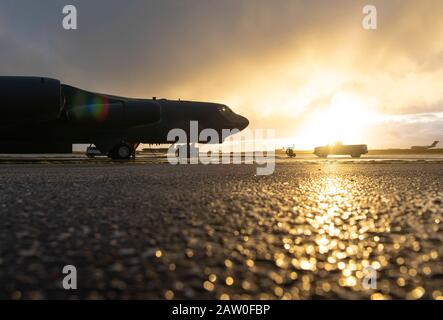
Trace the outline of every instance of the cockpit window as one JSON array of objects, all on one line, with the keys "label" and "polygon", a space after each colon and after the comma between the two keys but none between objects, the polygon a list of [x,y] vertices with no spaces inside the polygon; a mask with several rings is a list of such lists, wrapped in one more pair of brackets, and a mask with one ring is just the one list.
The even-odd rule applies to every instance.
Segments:
[{"label": "cockpit window", "polygon": [[221,106],[218,108],[220,112],[228,112],[231,110],[227,107],[225,106]]}]

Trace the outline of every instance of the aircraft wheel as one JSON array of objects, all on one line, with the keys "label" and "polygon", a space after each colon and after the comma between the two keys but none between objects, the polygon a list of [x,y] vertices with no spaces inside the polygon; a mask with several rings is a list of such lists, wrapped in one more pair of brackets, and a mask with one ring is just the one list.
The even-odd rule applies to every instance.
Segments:
[{"label": "aircraft wheel", "polygon": [[129,160],[131,157],[133,153],[133,147],[130,145],[126,143],[122,143],[122,144],[117,145],[114,149],[110,151],[109,156],[111,158],[114,160]]},{"label": "aircraft wheel", "polygon": [[360,158],[361,156],[361,154],[352,154],[351,157],[354,158]]}]

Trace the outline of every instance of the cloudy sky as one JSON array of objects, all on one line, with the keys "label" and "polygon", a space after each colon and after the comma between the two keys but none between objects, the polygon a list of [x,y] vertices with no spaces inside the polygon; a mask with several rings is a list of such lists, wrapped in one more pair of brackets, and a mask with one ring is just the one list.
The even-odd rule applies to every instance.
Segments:
[{"label": "cloudy sky", "polygon": [[[443,0],[363,0],[334,1],[328,0],[160,0],[156,1],[140,0],[117,1],[103,0],[2,0],[0,4],[0,75],[38,75],[59,78],[64,82],[90,90],[125,96],[178,98],[220,102],[230,105],[235,111],[248,117],[252,128],[275,128],[281,144],[310,148],[316,145],[339,140],[348,143],[367,143],[372,147],[407,147],[413,144],[428,144],[435,140],[443,140]],[[76,5],[78,12],[78,30],[68,32],[62,28],[62,8],[68,4]],[[378,14],[378,30],[365,31],[360,24],[363,18],[362,8],[369,3],[376,6]]]}]

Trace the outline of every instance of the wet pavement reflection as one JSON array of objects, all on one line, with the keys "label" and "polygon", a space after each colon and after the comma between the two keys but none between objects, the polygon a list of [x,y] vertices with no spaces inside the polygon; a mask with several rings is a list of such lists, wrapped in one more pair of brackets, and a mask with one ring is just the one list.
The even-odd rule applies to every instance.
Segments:
[{"label": "wet pavement reflection", "polygon": [[[3,245],[0,262],[0,280],[4,285],[3,298],[64,298],[73,294],[80,298],[145,298],[288,299],[443,299],[443,234],[440,229],[443,213],[443,165],[428,163],[352,163],[282,163],[272,176],[255,176],[255,166],[190,166],[174,167],[167,165],[140,166],[74,167],[68,172],[70,184],[60,177],[63,167],[53,166],[38,172],[23,167],[2,173],[0,192],[3,205],[0,210],[2,217],[0,239]],[[55,281],[62,263],[76,264],[79,269],[79,289],[75,294],[63,292]],[[373,271],[376,275],[376,287],[368,288],[364,282]],[[28,176],[27,184],[10,189],[4,186],[15,182]],[[50,179],[51,184],[32,189],[42,181]],[[55,188],[64,191],[54,196],[47,196]],[[56,210],[51,210],[51,202],[57,203]],[[31,212],[40,212],[37,219]],[[27,217],[28,224],[19,223]],[[37,203],[46,200],[45,207]],[[6,215],[15,209],[16,215]]]}]

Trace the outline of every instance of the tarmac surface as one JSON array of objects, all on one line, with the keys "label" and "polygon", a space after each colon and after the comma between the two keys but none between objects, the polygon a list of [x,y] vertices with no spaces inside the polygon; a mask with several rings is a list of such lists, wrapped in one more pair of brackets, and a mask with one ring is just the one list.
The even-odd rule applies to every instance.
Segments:
[{"label": "tarmac surface", "polygon": [[[155,161],[139,160],[134,163],[45,161],[16,164],[9,160],[0,162],[0,299],[7,299],[243,299],[417,299],[422,298],[443,299],[443,165],[442,161],[402,160],[345,160],[299,161],[279,160],[274,175],[257,177],[255,165],[171,165]],[[63,290],[64,265],[74,265],[77,270],[78,290]],[[365,289],[362,282],[371,270],[377,273],[377,289]]]}]

